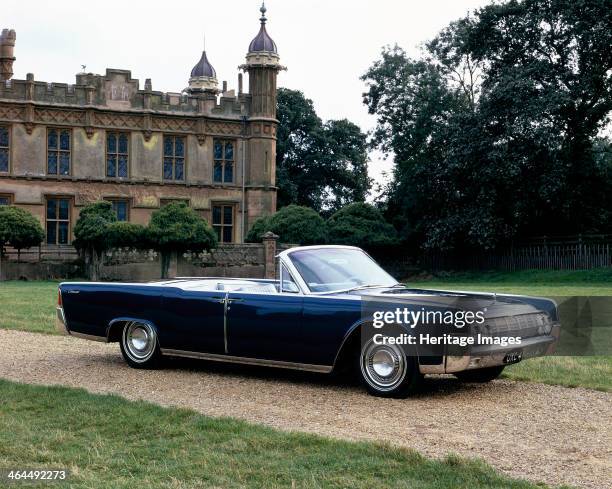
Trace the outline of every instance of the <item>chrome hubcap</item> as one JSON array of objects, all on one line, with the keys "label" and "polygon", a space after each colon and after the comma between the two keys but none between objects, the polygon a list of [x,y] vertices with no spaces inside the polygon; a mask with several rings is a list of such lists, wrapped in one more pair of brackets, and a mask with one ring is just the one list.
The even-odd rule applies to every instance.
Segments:
[{"label": "chrome hubcap", "polygon": [[404,353],[398,345],[377,345],[371,340],[362,348],[361,365],[361,370],[366,381],[373,387],[381,391],[388,391],[393,389],[399,385],[403,380],[406,374],[406,362]]},{"label": "chrome hubcap", "polygon": [[131,322],[125,326],[123,336],[123,340],[126,352],[131,359],[136,362],[143,362],[149,359],[154,353],[156,345],[156,335],[155,331],[151,325],[145,323]]},{"label": "chrome hubcap", "polygon": [[395,368],[395,359],[391,353],[387,351],[378,351],[374,353],[371,359],[372,368],[377,375],[381,377],[389,377],[393,372]]}]

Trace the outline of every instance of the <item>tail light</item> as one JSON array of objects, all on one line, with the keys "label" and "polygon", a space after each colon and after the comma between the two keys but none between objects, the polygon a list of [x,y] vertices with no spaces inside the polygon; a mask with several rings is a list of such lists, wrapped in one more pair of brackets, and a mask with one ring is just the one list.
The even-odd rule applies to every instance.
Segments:
[{"label": "tail light", "polygon": [[62,307],[63,306],[62,302],[62,298],[61,291],[58,287],[58,296],[57,305],[58,307]]}]

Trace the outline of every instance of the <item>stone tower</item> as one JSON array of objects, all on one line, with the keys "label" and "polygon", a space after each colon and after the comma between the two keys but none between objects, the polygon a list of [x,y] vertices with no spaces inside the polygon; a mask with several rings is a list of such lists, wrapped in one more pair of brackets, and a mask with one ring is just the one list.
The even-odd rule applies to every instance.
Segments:
[{"label": "stone tower", "polygon": [[13,75],[13,63],[15,60],[14,53],[14,49],[16,38],[15,30],[3,29],[0,35],[0,81],[10,80]]},{"label": "stone tower", "polygon": [[276,115],[277,91],[277,76],[279,71],[286,69],[281,66],[276,44],[266,31],[266,7],[262,3],[260,20],[261,24],[259,34],[251,41],[246,58],[246,63],[241,68],[249,74],[249,92],[251,99],[249,120],[251,128],[250,151],[250,162],[263,162],[263,165],[250,165],[249,174],[251,184],[268,187],[275,185],[276,139],[277,120]]}]

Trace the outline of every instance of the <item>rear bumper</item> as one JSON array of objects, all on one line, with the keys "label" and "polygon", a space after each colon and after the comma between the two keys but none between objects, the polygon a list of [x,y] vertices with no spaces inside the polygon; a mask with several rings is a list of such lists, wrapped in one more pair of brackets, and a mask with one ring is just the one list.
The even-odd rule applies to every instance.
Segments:
[{"label": "rear bumper", "polygon": [[57,305],[56,309],[56,313],[55,328],[58,333],[65,335],[69,335],[70,333],[68,329],[63,308]]},{"label": "rear bumper", "polygon": [[480,345],[473,347],[463,355],[458,356],[446,355],[443,359],[443,363],[439,365],[420,365],[421,373],[453,373],[475,369],[507,365],[514,363],[506,361],[509,354],[520,355],[521,361],[525,359],[553,354],[560,335],[560,324],[554,324],[550,334],[523,339],[520,345],[512,345],[505,347],[500,346]]}]

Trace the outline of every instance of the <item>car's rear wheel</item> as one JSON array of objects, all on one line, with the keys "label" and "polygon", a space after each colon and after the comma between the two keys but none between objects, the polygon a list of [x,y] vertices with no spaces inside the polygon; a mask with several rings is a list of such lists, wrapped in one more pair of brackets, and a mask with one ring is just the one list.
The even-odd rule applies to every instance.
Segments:
[{"label": "car's rear wheel", "polygon": [[362,383],[370,394],[381,397],[396,397],[401,398],[406,397],[418,389],[421,384],[422,376],[419,371],[417,358],[411,355],[407,355],[401,347],[396,345],[378,345],[371,339],[361,349],[359,360],[359,370]]},{"label": "car's rear wheel", "polygon": [[504,369],[504,366],[494,366],[496,367],[491,367],[479,369],[469,370],[464,371],[455,373],[455,376],[460,380],[464,382],[479,383],[484,383],[489,382],[499,377]]},{"label": "car's rear wheel", "polygon": [[154,326],[148,322],[140,321],[130,321],[125,324],[122,333],[120,343],[121,351],[124,358],[130,367],[137,368],[154,368],[159,365],[161,354],[159,347],[157,332]]}]

